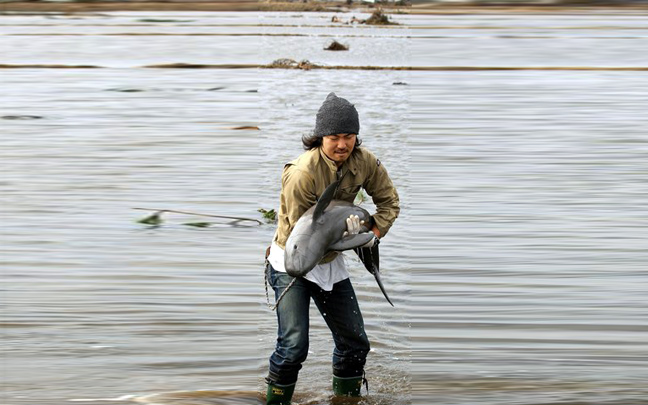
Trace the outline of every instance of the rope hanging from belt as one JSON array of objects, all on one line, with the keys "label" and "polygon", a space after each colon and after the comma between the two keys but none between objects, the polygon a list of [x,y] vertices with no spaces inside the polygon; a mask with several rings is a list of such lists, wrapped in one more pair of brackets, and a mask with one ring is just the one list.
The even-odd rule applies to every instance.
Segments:
[{"label": "rope hanging from belt", "polygon": [[293,278],[286,288],[285,288],[277,299],[274,305],[270,303],[269,295],[268,291],[269,277],[269,262],[266,257],[265,266],[265,272],[264,278],[266,298],[267,305],[273,312],[277,307],[285,295],[295,282],[297,278]]}]

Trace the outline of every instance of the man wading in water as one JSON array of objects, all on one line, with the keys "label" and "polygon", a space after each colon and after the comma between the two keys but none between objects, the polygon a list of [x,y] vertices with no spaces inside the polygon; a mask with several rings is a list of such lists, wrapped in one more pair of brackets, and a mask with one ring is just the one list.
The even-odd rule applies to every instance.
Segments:
[{"label": "man wading in water", "polygon": [[[358,114],[354,106],[346,100],[330,93],[317,113],[315,130],[313,136],[301,138],[307,151],[283,168],[278,228],[274,237],[267,260],[267,276],[277,299],[278,334],[276,347],[269,361],[267,405],[289,405],[291,400],[302,364],[307,359],[309,339],[309,305],[312,298],[332,333],[335,345],[333,352],[333,390],[336,395],[359,397],[364,375],[364,367],[370,344],[364,329],[364,323],[343,257],[337,252],[328,253],[317,266],[303,278],[298,278],[282,296],[293,278],[286,273],[284,265],[284,251],[286,242],[296,222],[317,200],[328,186],[338,179],[342,179],[335,198],[352,203],[361,187],[370,195],[377,208],[369,228],[377,236],[364,247],[369,247],[386,234],[399,214],[399,197],[386,170],[379,160],[368,150],[360,147]],[[358,217],[350,217],[347,221],[348,233],[357,233],[359,228]]]}]

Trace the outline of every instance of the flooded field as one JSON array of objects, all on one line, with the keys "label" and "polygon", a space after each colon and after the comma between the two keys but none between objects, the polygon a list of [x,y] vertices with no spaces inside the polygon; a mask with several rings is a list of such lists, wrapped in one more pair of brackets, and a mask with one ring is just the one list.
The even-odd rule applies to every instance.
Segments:
[{"label": "flooded field", "polygon": [[[266,306],[262,272],[263,252],[273,236],[274,226],[165,213],[161,226],[151,227],[135,222],[150,213],[131,208],[167,209],[262,219],[257,209],[277,208],[282,165],[301,153],[300,137],[313,129],[315,112],[328,92],[335,91],[359,107],[363,144],[381,158],[400,192],[403,213],[381,245],[383,280],[396,308],[389,306],[369,273],[348,253],[348,262],[373,349],[368,359],[369,394],[360,405],[648,405],[648,215],[648,119],[644,116],[648,98],[648,58],[643,50],[648,34],[647,16],[626,14],[541,16],[392,16],[403,25],[381,28],[330,23],[333,13],[131,13],[74,15],[0,15],[1,64],[3,81],[1,206],[2,230],[3,405],[165,404],[174,405],[262,404],[263,380],[275,337],[276,317]],[[302,405],[343,404],[330,397],[331,335],[313,305],[310,354],[298,381],[295,402]],[[321,65],[436,68],[440,70],[150,69],[142,66],[173,63],[267,64],[278,58],[305,59]],[[332,38],[351,46],[348,52],[323,51]],[[534,69],[522,71],[479,71],[489,67]],[[186,222],[211,221],[207,228],[187,226]],[[61,69],[29,68],[25,65],[61,65]],[[97,69],[65,69],[74,65],[95,65]]]}]

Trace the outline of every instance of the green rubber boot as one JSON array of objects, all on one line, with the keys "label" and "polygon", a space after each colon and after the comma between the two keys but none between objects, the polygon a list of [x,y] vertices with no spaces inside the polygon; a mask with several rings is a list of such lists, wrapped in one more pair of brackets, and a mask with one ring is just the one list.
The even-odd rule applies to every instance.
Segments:
[{"label": "green rubber boot", "polygon": [[356,397],[360,397],[360,393],[363,382],[363,376],[351,377],[341,377],[333,376],[333,388],[334,394],[339,396]]},{"label": "green rubber boot", "polygon": [[268,383],[266,405],[290,405],[291,401],[295,388],[295,384],[289,385],[280,385]]}]

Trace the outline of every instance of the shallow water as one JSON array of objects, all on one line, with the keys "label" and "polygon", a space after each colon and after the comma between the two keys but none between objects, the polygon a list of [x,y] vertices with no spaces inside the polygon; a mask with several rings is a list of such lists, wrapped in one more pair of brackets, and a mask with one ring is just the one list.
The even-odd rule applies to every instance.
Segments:
[{"label": "shallow water", "polygon": [[[261,219],[258,208],[276,208],[282,164],[300,153],[299,137],[313,128],[313,115],[328,91],[336,91],[359,106],[365,145],[380,157],[400,190],[403,212],[381,247],[383,279],[396,308],[387,304],[372,278],[350,254],[348,260],[373,347],[367,368],[371,394],[360,402],[365,405],[421,403],[495,405],[584,404],[646,405],[648,372],[647,229],[648,120],[644,117],[648,80],[642,72],[455,72],[138,69],[143,63],[196,62],[268,62],[281,56],[334,64],[408,66],[450,64],[456,57],[439,51],[439,41],[403,37],[439,30],[414,26],[515,27],[516,35],[553,35],[566,42],[536,40],[525,49],[487,29],[448,28],[445,41],[467,67],[494,62],[506,66],[586,64],[590,66],[647,66],[636,40],[581,41],[585,54],[565,50],[578,27],[609,26],[595,31],[599,36],[646,36],[644,16],[397,16],[412,24],[398,29],[325,28],[332,14],[164,13],[119,13],[75,19],[34,16],[1,16],[3,63],[98,64],[109,69],[3,69],[2,152],[3,293],[4,401],[7,405],[118,404],[220,404],[255,403],[274,342],[275,315],[265,306],[261,255],[273,235],[273,227],[167,213],[159,228],[135,223],[148,214],[131,208],[172,209]],[[79,24],[127,24],[145,18],[194,20],[194,24],[220,24],[224,27],[194,27],[191,32],[306,32],[313,37],[114,37],[93,35],[111,27],[86,27]],[[296,399],[300,404],[339,404],[330,398],[330,333],[313,308],[310,354],[299,381]],[[327,35],[354,31],[369,36],[345,39],[355,51],[338,56],[319,50]],[[225,27],[229,24],[290,24],[310,27]],[[215,221],[210,228],[194,228],[184,222]],[[187,30],[174,23],[159,23],[159,30]],[[91,34],[87,36],[47,36],[58,31]],[[42,36],[14,36],[25,29],[38,31]],[[516,56],[503,60],[493,47]],[[259,126],[259,131],[230,129],[239,126]],[[393,37],[386,41],[372,37],[374,32]],[[126,29],[147,32],[152,28],[133,26]]]}]

